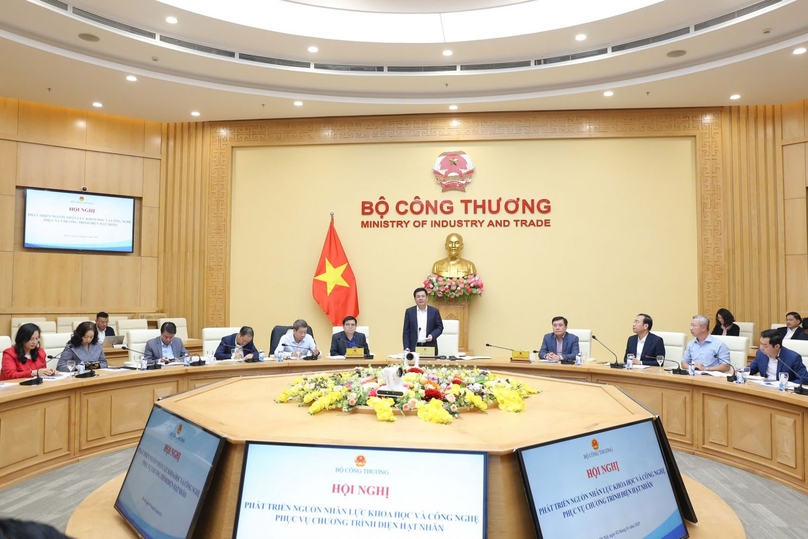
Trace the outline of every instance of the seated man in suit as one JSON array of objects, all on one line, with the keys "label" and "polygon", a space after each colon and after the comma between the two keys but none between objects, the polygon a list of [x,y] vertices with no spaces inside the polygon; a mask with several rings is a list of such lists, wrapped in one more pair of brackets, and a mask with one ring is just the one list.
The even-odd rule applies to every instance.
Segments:
[{"label": "seated man in suit", "polygon": [[213,356],[218,360],[231,359],[235,354],[237,347],[240,347],[242,354],[241,359],[247,359],[258,358],[259,354],[253,343],[254,335],[253,327],[244,326],[236,333],[223,337]]},{"label": "seated man in suit", "polygon": [[628,338],[624,361],[629,354],[633,354],[635,358],[632,364],[641,365],[651,365],[658,366],[657,356],[665,356],[665,349],[663,339],[649,332],[653,325],[652,319],[648,314],[640,313],[635,318],[633,322],[632,329],[635,334]]},{"label": "seated man in suit", "polygon": [[406,309],[403,326],[403,346],[406,351],[415,351],[416,347],[421,346],[434,347],[434,356],[438,355],[437,339],[442,334],[443,328],[442,318],[438,309],[427,305],[427,292],[424,287],[415,288],[413,295],[416,305]]},{"label": "seated man in suit", "polygon": [[172,322],[164,322],[160,329],[161,335],[146,342],[144,358],[149,364],[158,362],[167,363],[173,360],[178,360],[189,355],[188,351],[184,347],[181,338],[175,337],[177,330],[176,325]]},{"label": "seated man in suit", "polygon": [[98,338],[97,343],[101,345],[104,341],[105,336],[115,336],[115,331],[108,325],[109,319],[108,313],[102,311],[96,314],[96,320],[95,324],[98,331]]},{"label": "seated man in suit", "polygon": [[808,335],[802,326],[802,319],[800,314],[796,312],[789,312],[786,316],[786,327],[781,327],[776,330],[779,333],[783,340],[787,339],[808,340]]},{"label": "seated man in suit", "polygon": [[363,348],[365,357],[369,355],[369,349],[366,337],[365,335],[356,331],[357,327],[357,319],[352,316],[348,316],[343,319],[343,331],[333,334],[330,349],[329,356],[345,356],[347,348]]},{"label": "seated man in suit", "polygon": [[[782,347],[782,337],[776,329],[769,329],[760,333],[759,349],[754,360],[750,366],[750,375],[759,374],[770,380],[778,380],[780,373],[788,373],[790,381],[798,383],[808,383],[808,371],[805,366],[800,355],[795,351]],[[786,363],[790,369],[783,364]]]},{"label": "seated man in suit", "polygon": [[539,354],[539,358],[554,361],[570,360],[574,361],[579,352],[579,341],[578,337],[567,332],[568,320],[562,316],[557,316],[552,319],[553,332],[545,334]]},{"label": "seated man in suit", "polygon": [[308,334],[308,325],[306,321],[302,319],[297,319],[292,326],[292,334],[288,333],[282,336],[275,351],[276,358],[280,353],[291,354],[302,357],[310,354],[317,357],[321,354],[312,336]]}]

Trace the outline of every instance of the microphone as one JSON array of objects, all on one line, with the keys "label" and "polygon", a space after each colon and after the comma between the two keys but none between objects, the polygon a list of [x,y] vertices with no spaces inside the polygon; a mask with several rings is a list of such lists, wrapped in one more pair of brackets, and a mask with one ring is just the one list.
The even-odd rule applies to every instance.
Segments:
[{"label": "microphone", "polygon": [[72,351],[72,345],[68,344],[64,350],[55,355],[47,355],[47,359],[59,359],[67,349],[71,349]]},{"label": "microphone", "polygon": [[39,372],[40,369],[36,369],[36,377],[22,382],[21,381],[19,385],[23,386],[30,386],[39,385],[43,383],[43,380],[40,375]]},{"label": "microphone", "polygon": [[795,371],[784,361],[778,356],[777,361],[783,365],[792,373],[793,373],[800,382],[799,386],[793,389],[795,394],[804,395],[808,395],[808,388],[803,388],[803,381],[801,376]]},{"label": "microphone", "polygon": [[592,334],[592,339],[596,341],[614,356],[615,360],[615,362],[613,363],[609,363],[610,367],[613,368],[622,368],[618,361],[617,355],[601,341],[597,338],[595,334]]},{"label": "microphone", "polygon": [[141,355],[145,355],[145,351],[141,351],[127,347],[128,346],[123,345],[122,348],[124,350],[134,352]]},{"label": "microphone", "polygon": [[737,369],[732,365],[731,361],[727,362],[721,361],[719,357],[719,359],[720,363],[724,364],[728,364],[732,370],[732,373],[726,377],[727,381],[730,382],[735,382],[737,379],[736,372],[737,374]]},{"label": "microphone", "polygon": [[670,370],[671,374],[682,375],[687,375],[690,373],[685,369],[681,369],[680,363],[675,361],[676,360],[666,358],[664,362],[663,363],[663,369],[666,362],[673,362],[676,366],[675,368]]},{"label": "microphone", "polygon": [[[501,349],[513,352],[514,350],[514,349],[503,347],[486,343],[485,347],[489,347]],[[536,352],[535,349],[534,352]]]},{"label": "microphone", "polygon": [[[156,358],[153,363],[147,364],[146,370],[158,370],[162,368],[162,366]],[[142,356],[146,356],[145,351],[142,351],[130,348],[127,346],[122,346],[123,350],[134,352]]]}]

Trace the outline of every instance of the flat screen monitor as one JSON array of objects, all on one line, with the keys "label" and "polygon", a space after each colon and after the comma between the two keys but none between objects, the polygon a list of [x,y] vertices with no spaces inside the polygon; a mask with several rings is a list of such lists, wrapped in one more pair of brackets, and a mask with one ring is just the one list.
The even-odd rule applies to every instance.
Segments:
[{"label": "flat screen monitor", "polygon": [[24,229],[24,247],[29,248],[113,252],[132,253],[134,244],[134,198],[37,189],[26,189]]},{"label": "flat screen monitor", "polygon": [[115,508],[128,522],[140,536],[149,539],[189,539],[193,532],[224,442],[223,438],[158,406],[154,405],[115,504]]},{"label": "flat screen monitor", "polygon": [[258,443],[250,442],[246,445],[240,494],[233,535],[238,539],[266,538],[281,539],[299,539],[303,537],[327,537],[331,539],[389,539],[423,537],[438,537],[448,539],[483,539],[487,532],[487,452],[471,452]]},{"label": "flat screen monitor", "polygon": [[542,539],[598,539],[613,537],[623,539],[683,539],[688,535],[673,489],[669,472],[652,419],[642,421],[524,448],[517,451],[537,536]]}]

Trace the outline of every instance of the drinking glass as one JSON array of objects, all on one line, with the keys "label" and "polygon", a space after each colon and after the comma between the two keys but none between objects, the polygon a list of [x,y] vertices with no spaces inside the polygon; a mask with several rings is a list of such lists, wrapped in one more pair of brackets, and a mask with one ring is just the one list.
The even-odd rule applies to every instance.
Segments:
[{"label": "drinking glass", "polygon": [[67,368],[71,375],[72,375],[76,365],[76,362],[73,360],[68,360],[66,363]]},{"label": "drinking glass", "polygon": [[788,388],[789,374],[782,371],[779,375],[779,382],[781,390],[782,391],[786,391]]},{"label": "drinking glass", "polygon": [[662,370],[665,359],[665,356],[663,355],[659,355],[657,356],[656,357],[657,363],[658,363],[661,370]]},{"label": "drinking glass", "polygon": [[633,363],[635,359],[635,355],[633,354],[628,354],[626,358],[626,369],[631,369],[633,365]]}]

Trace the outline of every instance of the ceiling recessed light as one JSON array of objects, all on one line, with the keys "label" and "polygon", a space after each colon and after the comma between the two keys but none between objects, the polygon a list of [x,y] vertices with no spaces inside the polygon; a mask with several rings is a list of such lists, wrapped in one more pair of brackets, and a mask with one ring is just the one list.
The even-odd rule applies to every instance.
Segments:
[{"label": "ceiling recessed light", "polygon": [[586,34],[585,34],[581,33],[583,34],[578,34],[575,36],[575,40],[578,41],[583,41],[587,39],[587,38]]},{"label": "ceiling recessed light", "polygon": [[83,40],[89,42],[96,42],[101,41],[99,37],[95,35],[87,33],[80,33],[82,34],[78,34],[78,37]]},{"label": "ceiling recessed light", "polygon": [[178,23],[178,19],[177,18],[173,16],[168,16],[170,17],[166,17],[165,21],[170,24],[176,24]]},{"label": "ceiling recessed light", "polygon": [[687,51],[683,50],[674,50],[667,53],[666,56],[670,58],[678,58],[683,56],[687,54]]},{"label": "ceiling recessed light", "polygon": [[442,52],[443,56],[444,56],[448,57],[453,55],[453,51],[448,49],[447,49]]},{"label": "ceiling recessed light", "polygon": [[317,53],[319,50],[320,49],[316,46],[309,46],[307,50],[311,53]]},{"label": "ceiling recessed light", "polygon": [[806,53],[806,50],[808,50],[804,47],[800,47],[795,49],[794,48],[793,54],[796,55],[800,55]]},{"label": "ceiling recessed light", "polygon": [[93,102],[92,105],[93,107],[100,108],[103,106],[102,103],[98,102]]},{"label": "ceiling recessed light", "polygon": [[138,80],[136,76],[132,75],[128,75],[126,78],[127,81],[134,82]]},{"label": "ceiling recessed light", "polygon": [[196,117],[200,116],[200,112],[196,111],[192,111],[191,114],[192,116]]},{"label": "ceiling recessed light", "polygon": [[734,94],[730,96],[731,101],[732,100],[737,100],[741,98],[741,95],[739,94]]},{"label": "ceiling recessed light", "polygon": [[458,106],[456,105],[450,105],[448,109],[453,111],[458,109]]},{"label": "ceiling recessed light", "polygon": [[294,101],[294,106],[295,106],[299,107],[303,105],[303,102],[301,101]]},{"label": "ceiling recessed light", "polygon": [[605,91],[603,94],[603,96],[608,97],[610,97],[614,95],[614,92],[612,91]]}]

